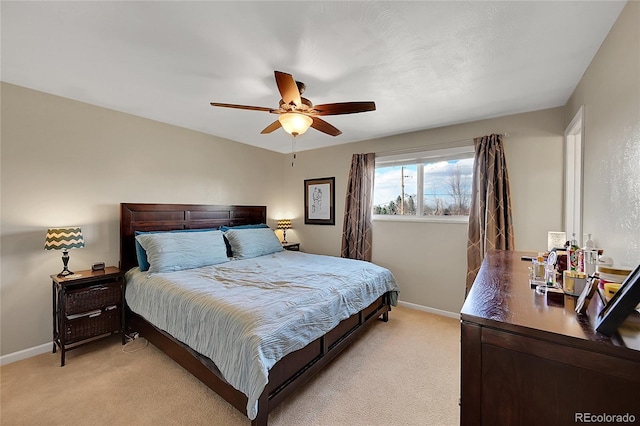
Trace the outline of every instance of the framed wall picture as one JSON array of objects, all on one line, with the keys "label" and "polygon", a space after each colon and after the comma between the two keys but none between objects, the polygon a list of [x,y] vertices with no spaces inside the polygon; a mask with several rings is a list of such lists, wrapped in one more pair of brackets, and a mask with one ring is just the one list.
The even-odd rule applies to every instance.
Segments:
[{"label": "framed wall picture", "polygon": [[304,181],[305,213],[304,224],[331,225],[335,225],[335,193],[334,189],[335,177],[326,177],[328,178],[308,179]]},{"label": "framed wall picture", "polygon": [[624,281],[615,295],[610,300],[597,316],[596,325],[596,330],[605,335],[610,336],[616,332],[619,327],[629,315],[633,312],[640,301],[640,266],[639,264]]}]

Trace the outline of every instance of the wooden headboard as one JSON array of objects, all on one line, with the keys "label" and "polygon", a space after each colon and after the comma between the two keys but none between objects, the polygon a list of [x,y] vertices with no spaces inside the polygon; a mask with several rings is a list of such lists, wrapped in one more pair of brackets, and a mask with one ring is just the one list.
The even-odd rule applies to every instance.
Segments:
[{"label": "wooden headboard", "polygon": [[120,226],[120,269],[126,271],[133,267],[138,266],[135,247],[135,231],[165,231],[185,229],[217,228],[221,226],[231,226],[266,223],[266,206],[235,206],[180,204],[155,204],[121,203]]}]

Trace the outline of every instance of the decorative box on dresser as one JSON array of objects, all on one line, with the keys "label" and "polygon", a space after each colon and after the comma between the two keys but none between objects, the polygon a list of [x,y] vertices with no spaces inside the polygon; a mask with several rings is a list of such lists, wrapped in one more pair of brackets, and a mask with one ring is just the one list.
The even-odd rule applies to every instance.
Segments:
[{"label": "decorative box on dresser", "polygon": [[122,333],[122,343],[125,344],[124,327],[124,274],[117,267],[107,267],[103,270],[97,271],[87,270],[63,277],[52,274],[53,333],[53,354],[59,347],[61,354],[61,366],[65,365],[66,351],[79,347],[102,336],[106,336],[116,333]]},{"label": "decorative box on dresser", "polygon": [[565,425],[606,420],[598,423],[613,423],[624,418],[607,416],[633,416],[632,424],[640,421],[640,315],[634,312],[615,335],[608,337],[595,332],[595,318],[604,305],[597,293],[592,299],[586,315],[576,315],[575,310],[576,297],[561,294],[557,299],[537,292],[529,284],[529,263],[520,259],[529,252],[490,251],[486,257],[461,311],[461,425]]}]

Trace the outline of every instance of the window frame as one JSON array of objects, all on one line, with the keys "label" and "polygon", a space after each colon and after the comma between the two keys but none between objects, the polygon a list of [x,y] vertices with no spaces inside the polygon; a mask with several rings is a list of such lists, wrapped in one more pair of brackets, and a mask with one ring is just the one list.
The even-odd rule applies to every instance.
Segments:
[{"label": "window frame", "polygon": [[[416,215],[388,215],[374,214],[372,209],[372,220],[382,222],[386,221],[395,222],[421,222],[444,223],[468,223],[469,216],[453,215],[423,215],[424,201],[424,164],[456,159],[475,157],[475,149],[471,140],[470,143],[460,146],[427,150],[415,151],[385,155],[376,154],[375,169],[383,167],[407,165],[417,165],[417,185],[416,202],[418,209]],[[375,194],[375,178],[374,180],[374,196]]]}]

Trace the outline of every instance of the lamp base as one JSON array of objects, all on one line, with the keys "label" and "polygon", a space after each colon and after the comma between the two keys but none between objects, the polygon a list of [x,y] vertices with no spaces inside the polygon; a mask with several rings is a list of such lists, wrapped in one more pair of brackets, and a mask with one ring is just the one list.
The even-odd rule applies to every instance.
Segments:
[{"label": "lamp base", "polygon": [[66,267],[58,274],[56,275],[59,277],[64,277],[72,275],[76,274],[75,273],[71,271],[67,268]]},{"label": "lamp base", "polygon": [[64,249],[62,258],[63,264],[63,270],[56,276],[60,277],[64,277],[75,274],[75,273],[69,270],[67,264],[68,266],[69,259],[68,250]]}]

